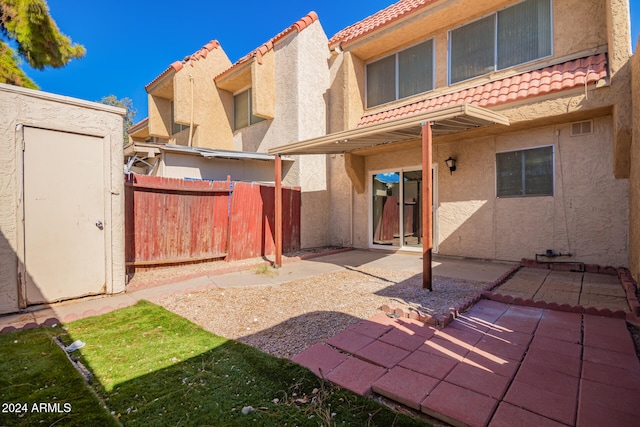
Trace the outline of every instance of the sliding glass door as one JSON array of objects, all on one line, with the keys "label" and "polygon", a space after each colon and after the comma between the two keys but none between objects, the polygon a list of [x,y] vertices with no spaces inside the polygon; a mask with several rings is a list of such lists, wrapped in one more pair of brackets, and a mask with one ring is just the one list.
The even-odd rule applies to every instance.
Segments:
[{"label": "sliding glass door", "polygon": [[[382,247],[420,250],[422,246],[422,195],[423,187],[421,170],[412,170],[404,171],[400,170],[373,174],[371,184],[371,225],[371,247]],[[437,240],[436,228],[436,188],[435,177],[438,175],[434,174],[434,251]]]}]

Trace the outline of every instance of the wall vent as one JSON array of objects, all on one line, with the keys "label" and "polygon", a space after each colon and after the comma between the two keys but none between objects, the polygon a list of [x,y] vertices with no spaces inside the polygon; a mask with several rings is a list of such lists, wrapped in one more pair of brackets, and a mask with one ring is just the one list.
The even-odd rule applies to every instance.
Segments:
[{"label": "wall vent", "polygon": [[571,124],[571,136],[578,136],[592,134],[593,132],[593,123],[590,119],[589,121],[575,122]]}]

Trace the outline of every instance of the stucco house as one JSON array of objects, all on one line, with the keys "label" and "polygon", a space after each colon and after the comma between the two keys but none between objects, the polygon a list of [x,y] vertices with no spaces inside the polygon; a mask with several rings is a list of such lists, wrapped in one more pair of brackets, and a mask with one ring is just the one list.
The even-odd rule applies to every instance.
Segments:
[{"label": "stucco house", "polygon": [[[630,243],[630,165],[632,129],[631,56],[629,5],[627,0],[403,0],[336,33],[328,40],[331,53],[327,135],[273,147],[268,153],[290,155],[327,154],[329,200],[328,243],[394,250],[422,250],[421,210],[424,186],[421,125],[427,122],[433,127],[432,153],[433,251],[446,255],[503,260],[518,260],[548,253],[567,255],[558,259],[604,265],[627,266],[635,243]],[[447,167],[447,161],[455,160],[455,169]]]},{"label": "stucco house", "polygon": [[[330,56],[327,37],[315,13],[311,12],[234,63],[228,60],[219,43],[211,42],[193,55],[172,64],[146,87],[149,97],[149,117],[135,125],[130,131],[131,143],[125,149],[125,159],[132,171],[179,178],[226,179],[228,174],[232,180],[274,182],[273,157],[265,152],[273,146],[326,134],[327,103],[325,98],[330,84],[328,64]],[[328,244],[328,212],[316,206],[327,206],[328,199],[326,155],[284,158],[284,185],[302,188],[302,217],[307,219],[301,229],[301,246],[314,247]]]},{"label": "stucco house", "polygon": [[[302,187],[301,247],[336,245],[388,250],[424,251],[424,223],[429,216],[432,251],[445,255],[516,261],[551,252],[557,260],[630,267],[637,278],[640,273],[640,248],[636,200],[640,192],[634,158],[638,157],[633,113],[631,48],[629,0],[401,0],[328,38],[313,11],[232,65],[214,42],[179,64],[173,64],[149,85],[150,112],[148,120],[137,125],[131,134],[141,152],[157,160],[164,149],[154,145],[159,142],[191,147],[192,163],[204,161],[200,148],[287,157],[281,172],[283,184]],[[191,69],[215,61],[199,78],[213,82],[201,118],[190,120],[190,107]],[[182,135],[195,124],[191,142],[179,135],[170,140],[169,123],[180,123]],[[424,150],[426,124],[432,136],[427,157]],[[431,163],[432,174],[422,171],[425,163]]]}]

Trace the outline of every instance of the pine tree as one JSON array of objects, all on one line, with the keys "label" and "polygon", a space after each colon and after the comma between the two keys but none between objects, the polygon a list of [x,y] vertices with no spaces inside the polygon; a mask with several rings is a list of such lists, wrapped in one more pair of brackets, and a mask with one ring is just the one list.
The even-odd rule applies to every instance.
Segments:
[{"label": "pine tree", "polygon": [[[24,59],[31,67],[40,70],[46,67],[60,68],[64,66],[72,59],[82,58],[85,54],[85,50],[83,46],[73,43],[70,38],[60,32],[56,24],[50,15],[46,0],[0,0],[0,73],[0,82],[32,88],[38,88],[36,84],[26,75],[19,65],[20,58]],[[9,40],[13,41],[17,48],[17,52],[8,44]]]}]

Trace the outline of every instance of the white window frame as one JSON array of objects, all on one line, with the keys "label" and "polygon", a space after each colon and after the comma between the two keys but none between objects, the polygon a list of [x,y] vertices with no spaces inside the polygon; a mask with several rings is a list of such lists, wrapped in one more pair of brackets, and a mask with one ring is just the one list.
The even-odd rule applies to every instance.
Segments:
[{"label": "white window frame", "polygon": [[[497,44],[498,40],[498,25],[497,18],[499,12],[524,2],[528,0],[522,0],[518,2],[463,24],[449,30],[448,33],[448,59],[447,80],[449,86],[459,84],[479,78],[488,74],[536,62],[548,58],[553,57],[554,53],[554,0],[549,0],[550,4],[550,35],[551,45],[550,54],[546,56],[538,58],[506,68],[500,69],[497,68],[498,62],[498,48]],[[451,76],[452,66],[451,68],[452,50],[451,46],[452,38],[451,33],[456,30],[486,18],[490,16],[494,16],[494,49],[493,70],[487,73],[472,77],[452,83]]]},{"label": "white window frame", "polygon": [[[431,37],[409,46],[403,48],[387,55],[382,56],[370,61],[365,64],[365,109],[369,109],[374,108],[395,102],[402,99],[405,99],[422,94],[431,92],[435,90],[436,70],[436,42],[435,37]],[[427,90],[427,91],[414,94],[401,98],[399,96],[399,66],[398,55],[399,53],[412,48],[428,41],[432,41],[432,62],[431,60],[432,74],[431,89]],[[369,106],[368,95],[368,65],[390,57],[395,55],[395,99],[390,101],[374,105],[375,106]]]},{"label": "white window frame", "polygon": [[[401,250],[411,252],[423,252],[423,247],[405,246],[404,245],[396,246],[375,244],[373,241],[373,189],[372,187],[373,177],[378,174],[398,172],[401,174],[401,183],[405,172],[414,172],[422,169],[422,165],[416,165],[414,166],[401,167],[375,170],[370,170],[368,174],[368,180],[366,185],[368,198],[368,210],[367,235],[368,247],[372,249],[395,250]],[[439,243],[439,219],[438,186],[438,163],[432,163],[433,175],[432,191],[433,209],[432,253],[438,253]],[[399,199],[404,201],[404,190],[403,185],[399,185]],[[399,215],[399,224],[400,230],[404,230],[404,219],[403,215]]]},{"label": "white window frame", "polygon": [[[537,146],[525,147],[514,149],[498,151],[495,152],[494,160],[495,174],[495,194],[497,199],[513,199],[520,198],[543,197],[555,197],[556,193],[556,148],[554,144],[549,144]],[[551,167],[552,167],[551,175],[552,183],[552,194],[511,195],[503,196],[498,196],[498,172],[497,155],[500,154],[521,151],[528,151],[547,147],[551,147],[552,151]]]}]

